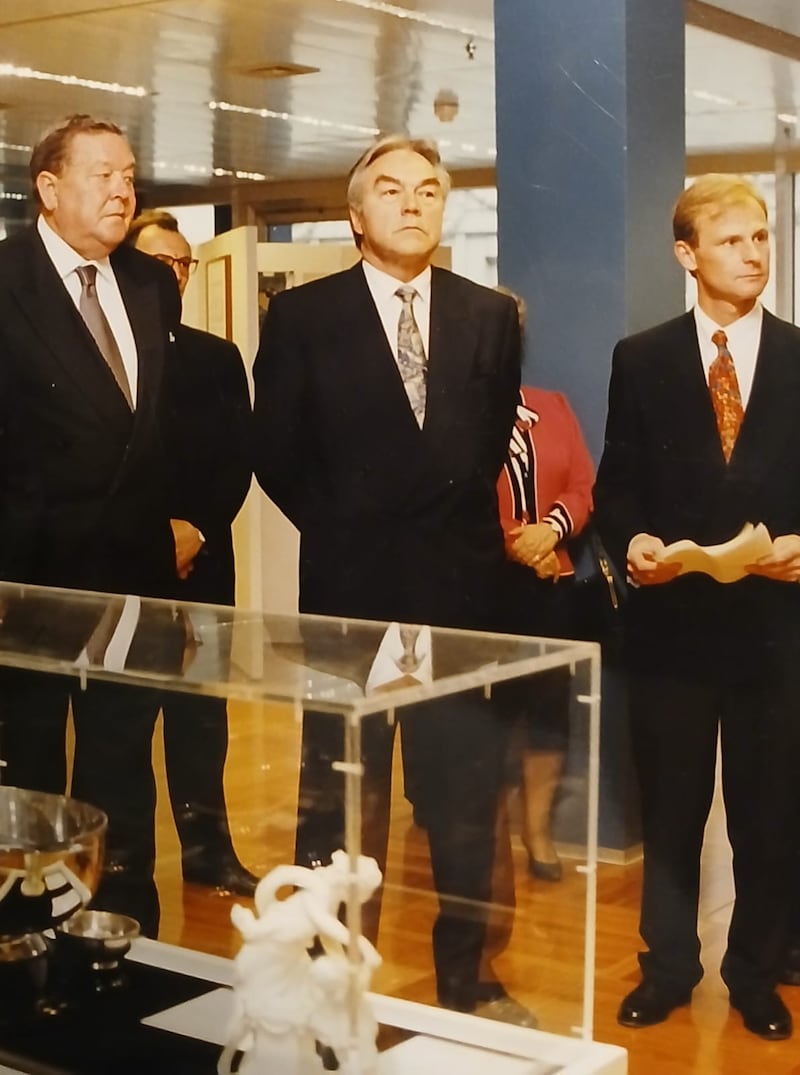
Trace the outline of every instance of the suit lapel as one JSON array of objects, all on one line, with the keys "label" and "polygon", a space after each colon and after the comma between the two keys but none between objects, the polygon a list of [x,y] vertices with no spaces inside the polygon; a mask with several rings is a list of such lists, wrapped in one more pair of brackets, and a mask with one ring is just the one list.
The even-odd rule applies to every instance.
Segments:
[{"label": "suit lapel", "polygon": [[725,471],[726,465],[722,451],[713,408],[703,368],[693,313],[689,312],[674,322],[674,330],[665,341],[666,345],[655,373],[653,388],[656,396],[653,402],[654,412],[667,414],[671,426],[677,425],[680,430],[680,449],[685,458],[694,458],[715,470]]},{"label": "suit lapel", "polygon": [[391,430],[393,436],[402,436],[418,441],[420,431],[410,406],[403,382],[360,262],[343,275],[344,286],[339,314],[342,327],[342,345],[350,353],[342,366],[342,373],[352,369],[355,378],[348,391],[360,393],[370,401],[370,408],[374,416],[376,430]]},{"label": "suit lapel", "polygon": [[469,376],[480,334],[472,322],[472,313],[454,292],[455,279],[451,273],[434,267],[432,271],[429,350],[428,361],[428,389],[424,429],[429,437],[446,438],[452,422],[460,418],[453,410],[453,387],[463,383]]},{"label": "suit lapel", "polygon": [[768,462],[780,452],[788,432],[798,420],[798,404],[800,400],[800,357],[793,352],[781,329],[781,323],[768,312],[764,311],[760,344],[750,397],[731,460],[731,465],[744,466],[757,459],[759,469],[768,472]]},{"label": "suit lapel", "polygon": [[157,285],[152,279],[142,279],[127,270],[126,266],[120,263],[119,252],[115,252],[111,261],[136,344],[138,368],[137,379],[137,404],[135,414],[134,431],[150,420],[159,393],[163,370],[163,331],[159,315],[161,307]]},{"label": "suit lapel", "polygon": [[30,234],[31,252],[29,265],[22,264],[14,288],[16,298],[38,335],[43,345],[60,366],[66,376],[85,404],[106,421],[111,417],[130,419],[130,413],[123,395],[67,290],[50,260],[38,235],[33,229]]}]

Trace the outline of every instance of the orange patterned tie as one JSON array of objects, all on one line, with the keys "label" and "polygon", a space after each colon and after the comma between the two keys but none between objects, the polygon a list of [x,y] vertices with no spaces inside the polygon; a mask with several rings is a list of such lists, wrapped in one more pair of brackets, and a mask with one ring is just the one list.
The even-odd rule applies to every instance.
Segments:
[{"label": "orange patterned tie", "polygon": [[708,383],[725,461],[729,461],[737,438],[744,414],[735,366],[727,346],[727,337],[724,331],[718,330],[712,335],[712,342],[717,346],[718,352],[709,370]]}]

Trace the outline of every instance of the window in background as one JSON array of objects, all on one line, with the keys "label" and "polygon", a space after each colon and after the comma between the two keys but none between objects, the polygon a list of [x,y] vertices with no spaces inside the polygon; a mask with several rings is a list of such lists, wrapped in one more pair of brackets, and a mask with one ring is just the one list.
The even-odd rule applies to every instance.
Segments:
[{"label": "window in background", "polygon": [[200,205],[164,206],[160,208],[172,214],[177,220],[181,232],[193,248],[202,243],[214,238],[215,230],[214,206],[210,204]]}]

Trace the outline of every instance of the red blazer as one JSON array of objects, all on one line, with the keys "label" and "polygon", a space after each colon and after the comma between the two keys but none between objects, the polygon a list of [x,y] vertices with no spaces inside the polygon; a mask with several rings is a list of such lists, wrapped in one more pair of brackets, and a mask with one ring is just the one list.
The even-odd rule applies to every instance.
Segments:
[{"label": "red blazer", "polygon": [[[594,466],[576,418],[563,394],[527,386],[520,389],[521,404],[518,410],[516,429],[509,446],[509,458],[501,471],[497,485],[500,519],[505,534],[523,522],[551,522],[561,534],[557,550],[562,575],[575,573],[565,545],[568,538],[577,536],[586,524],[592,510],[592,489],[594,481]],[[534,501],[524,494],[521,502],[519,488],[514,478],[513,457],[523,444],[532,454]]]}]

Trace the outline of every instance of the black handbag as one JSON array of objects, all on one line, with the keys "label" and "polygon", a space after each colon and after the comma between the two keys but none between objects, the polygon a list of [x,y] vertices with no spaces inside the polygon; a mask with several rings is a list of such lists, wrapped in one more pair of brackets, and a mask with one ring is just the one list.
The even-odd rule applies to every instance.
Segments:
[{"label": "black handbag", "polygon": [[600,642],[605,657],[621,656],[624,642],[623,621],[623,607],[627,594],[627,585],[623,576],[613,563],[592,520],[569,547],[575,568],[575,577],[573,611],[573,633],[577,639]]}]

